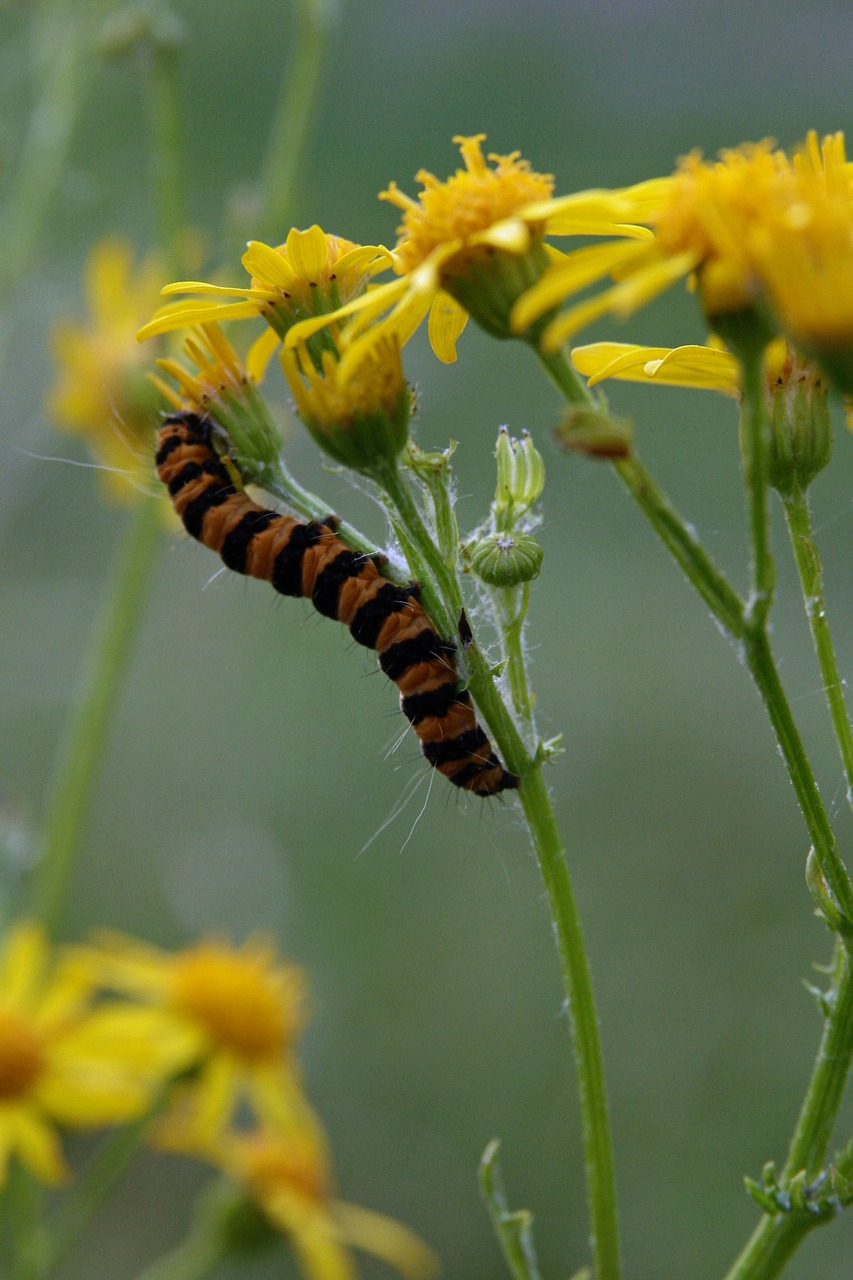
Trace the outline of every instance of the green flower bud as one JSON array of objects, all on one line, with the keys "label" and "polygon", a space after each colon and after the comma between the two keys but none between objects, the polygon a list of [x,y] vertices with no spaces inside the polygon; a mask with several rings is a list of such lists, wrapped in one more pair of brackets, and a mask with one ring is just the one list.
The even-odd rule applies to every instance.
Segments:
[{"label": "green flower bud", "polygon": [[406,443],[413,404],[411,391],[405,381],[398,344],[392,337],[376,342],[344,377],[340,361],[329,351],[322,353],[322,371],[316,369],[304,347],[282,352],[282,362],[301,417],[316,442],[337,462],[368,475],[378,467],[397,458]]},{"label": "green flower bud", "polygon": [[789,348],[782,368],[769,387],[771,428],[768,462],[768,481],[782,496],[789,496],[797,489],[804,491],[815,477],[829,463],[833,443],[831,419],[827,402],[827,390],[818,367]]},{"label": "green flower bud", "polygon": [[610,415],[600,410],[583,408],[575,408],[568,412],[556,429],[557,442],[565,449],[595,457],[617,459],[630,456],[633,433],[633,425],[629,419]]},{"label": "green flower bud", "polygon": [[544,460],[536,448],[528,432],[523,432],[521,440],[511,438],[506,428],[501,427],[496,448],[497,482],[493,513],[499,525],[506,527],[518,521],[538,500],[544,488],[545,476]]},{"label": "green flower bud", "polygon": [[538,542],[529,534],[518,533],[514,534],[493,534],[479,540],[470,551],[470,562],[472,570],[484,582],[491,586],[509,588],[536,578],[539,574],[544,553]]}]

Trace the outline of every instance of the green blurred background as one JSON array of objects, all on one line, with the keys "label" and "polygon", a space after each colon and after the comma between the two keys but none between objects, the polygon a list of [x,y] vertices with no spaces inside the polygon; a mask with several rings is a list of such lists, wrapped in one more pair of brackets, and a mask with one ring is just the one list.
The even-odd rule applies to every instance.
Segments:
[{"label": "green blurred background", "polygon": [[[439,784],[420,788],[387,827],[412,779],[426,773],[411,735],[389,756],[401,728],[395,693],[339,627],[228,573],[181,534],[164,537],[154,589],[111,740],[66,923],[68,937],[105,923],[173,946],[214,927],[239,937],[266,928],[311,976],[313,1016],[302,1046],[307,1087],[331,1134],[341,1196],[401,1217],[439,1250],[449,1278],[499,1280],[505,1273],[477,1194],[476,1163],[489,1138],[500,1136],[511,1203],[532,1209],[545,1277],[565,1277],[587,1259],[579,1132],[561,988],[539,879],[512,802],[480,805]],[[458,513],[463,528],[479,521],[493,490],[492,448],[499,424],[532,431],[547,458],[543,573],[534,593],[528,630],[542,733],[565,733],[565,751],[549,774],[580,900],[599,1002],[614,1127],[627,1276],[639,1280],[711,1280],[724,1271],[757,1217],[740,1179],[783,1153],[817,1042],[820,1020],[801,982],[830,949],[803,885],[806,831],[748,676],[606,468],[559,454],[550,439],[559,404],[526,352],[467,331],[457,366],[439,366],[421,336],[409,347],[408,370],[421,395],[417,439],[430,448],[457,437]],[[421,165],[443,176],[458,162],[451,135],[484,131],[495,150],[519,149],[563,191],[667,173],[677,155],[771,135],[789,145],[808,129],[850,128],[853,8],[844,0],[693,4],[680,0],[462,0],[415,3],[363,0],[342,7],[296,201],[296,220],[369,242],[393,239],[396,213],[374,197],[392,176],[409,192]],[[126,63],[100,69],[38,252],[19,296],[5,374],[0,492],[3,702],[0,787],[35,817],[124,516],[102,502],[95,473],[44,459],[85,457],[45,422],[49,322],[80,306],[80,265],[94,240],[116,230],[148,246],[153,224],[139,79]],[[184,86],[192,220],[216,234],[228,195],[256,175],[292,27],[287,3],[185,0],[175,6],[188,29]],[[734,406],[705,394],[614,387],[611,402],[636,417],[640,450],[722,565],[745,583]],[[148,1156],[134,1170],[68,1273],[122,1280],[179,1237],[199,1174],[188,1164]],[[810,643],[777,519],[781,587],[774,634],[796,712],[848,852],[850,824]],[[853,672],[851,442],[841,429],[832,466],[812,491],[841,666]],[[27,108],[25,6],[0,12],[4,149],[12,162]],[[853,1274],[853,1222],[843,1219],[806,1242],[790,1280],[848,1280]],[[374,508],[320,468],[311,442],[296,435],[287,446],[291,468],[339,510],[385,537]],[[623,335],[657,344],[702,339],[694,304],[682,293],[638,316]],[[282,1275],[280,1258],[242,1274]],[[853,1132],[853,1106],[846,1107],[838,1143]]]}]

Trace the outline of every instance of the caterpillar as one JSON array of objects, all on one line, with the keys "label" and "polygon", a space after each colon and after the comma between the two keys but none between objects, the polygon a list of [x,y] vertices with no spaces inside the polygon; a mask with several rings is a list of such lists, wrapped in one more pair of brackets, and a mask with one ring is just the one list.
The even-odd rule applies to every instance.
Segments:
[{"label": "caterpillar", "polygon": [[234,473],[217,454],[212,437],[222,429],[210,419],[186,410],[164,418],[157,440],[156,469],[188,534],[219,554],[228,569],[267,581],[282,595],[309,598],[319,613],[346,624],[357,643],[377,651],[380,668],[399,688],[401,708],[417,736],[426,760],[454,785],[484,797],[519,787],[519,778],[504,768],[478,721],[468,691],[459,686],[454,643],[438,635],[420,602],[418,584],[398,585],[382,574],[383,557],[356,552],[337,536],[337,518],[305,522],[261,507],[235,482]]}]

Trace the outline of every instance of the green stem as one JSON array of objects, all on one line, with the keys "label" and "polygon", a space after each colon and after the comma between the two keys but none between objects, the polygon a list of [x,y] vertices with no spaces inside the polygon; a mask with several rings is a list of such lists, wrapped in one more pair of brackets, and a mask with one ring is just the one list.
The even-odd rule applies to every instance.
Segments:
[{"label": "green stem", "polygon": [[59,750],[46,807],[35,891],[35,912],[50,935],[56,933],[69,888],[74,861],[78,855],[88,807],[107,740],[109,724],[117,702],[136,635],[162,525],[162,502],[151,496],[139,502],[131,514],[109,586],[97,620],[80,683],[76,705]]},{"label": "green stem", "polygon": [[523,777],[519,795],[545,885],[554,926],[569,1017],[580,1104],[595,1280],[617,1280],[620,1274],[619,1245],[615,1176],[603,1063],[590,969],[584,946],[578,912],[565,853],[557,827],[550,796],[544,782],[541,764],[537,762]]},{"label": "green stem", "polygon": [[679,565],[693,586],[731,637],[736,640],[742,639],[744,631],[744,602],[715,565],[695,535],[685,524],[678,512],[666,498],[651,476],[634,456],[614,462],[615,469],[664,545]]},{"label": "green stem", "polygon": [[316,104],[323,65],[325,60],[332,17],[330,0],[300,0],[296,5],[296,37],[292,61],[283,80],[269,136],[262,176],[258,234],[271,238],[273,244],[283,240],[293,215],[296,178],[301,165]]},{"label": "green stem", "polygon": [[[555,932],[568,1008],[581,1111],[592,1240],[596,1280],[618,1280],[620,1270],[614,1170],[602,1057],[589,965],[584,948],[571,880],[551,801],[543,779],[541,758],[532,759],[498,690],[488,662],[475,643],[465,647],[468,670],[468,687],[508,768],[522,777],[519,796],[546,888]],[[437,624],[453,628],[444,634],[454,635],[463,600],[454,564],[447,561],[433,541],[396,467],[388,468],[376,477],[393,506],[394,527],[416,576],[422,564],[425,605]],[[515,672],[524,689],[516,691],[522,706],[531,706],[523,662]],[[426,590],[435,579],[442,611],[433,613],[432,593]]]},{"label": "green stem", "polygon": [[74,1183],[52,1232],[44,1275],[52,1274],[75,1244],[90,1221],[112,1191],[147,1137],[153,1122],[160,1114],[170,1095],[170,1087],[166,1086],[160,1091],[142,1116],[119,1127],[105,1139],[97,1153]]},{"label": "green stem", "polygon": [[529,603],[530,583],[525,583],[519,588],[495,588],[491,593],[507,658],[506,672],[512,705],[517,716],[533,735],[533,704],[528,684],[522,643],[523,627]]},{"label": "green stem", "polygon": [[[820,1047],[780,1179],[782,1185],[804,1170],[807,1180],[816,1178],[824,1163],[853,1055],[853,966],[846,948],[838,946],[837,962],[840,968],[832,991]],[[743,1250],[727,1274],[724,1280],[775,1280],[809,1231],[832,1218],[832,1214],[793,1209],[789,1212],[763,1216]]]},{"label": "green stem", "polygon": [[755,344],[746,351],[742,364],[743,399],[740,438],[749,517],[751,557],[751,589],[748,612],[754,622],[764,625],[772,604],[775,584],[775,567],[770,548],[767,468],[769,449],[769,426],[765,402],[763,376],[763,348]]},{"label": "green stem", "polygon": [[425,609],[447,639],[456,637],[464,603],[454,566],[445,559],[426,526],[407,486],[403,480],[396,462],[391,462],[386,465],[377,467],[373,477],[385,501],[386,509],[414,577],[421,585]]},{"label": "green stem", "polygon": [[839,672],[834,648],[829,628],[823,586],[823,572],[821,560],[813,538],[807,495],[799,489],[783,499],[791,544],[800,579],[806,611],[823,680],[824,689],[845,773],[849,803],[853,803],[853,732],[844,699],[844,685]]},{"label": "green stem", "polygon": [[836,839],[823,804],[809,760],[798,731],[781,681],[763,623],[749,624],[744,637],[744,651],[748,666],[758,688],[774,729],[820,868],[833,898],[853,933],[853,889],[838,850]]},{"label": "green stem", "polygon": [[836,949],[837,972],[830,992],[822,1037],[812,1074],[780,1178],[785,1182],[804,1169],[807,1179],[812,1179],[824,1164],[853,1056],[853,966],[848,950],[839,944]]},{"label": "green stem", "polygon": [[186,171],[178,78],[179,50],[158,40],[151,51],[147,79],[150,146],[154,169],[154,189],[159,231],[158,241],[167,258],[165,265],[167,279],[179,275],[183,265],[183,244],[187,223],[184,175]]}]

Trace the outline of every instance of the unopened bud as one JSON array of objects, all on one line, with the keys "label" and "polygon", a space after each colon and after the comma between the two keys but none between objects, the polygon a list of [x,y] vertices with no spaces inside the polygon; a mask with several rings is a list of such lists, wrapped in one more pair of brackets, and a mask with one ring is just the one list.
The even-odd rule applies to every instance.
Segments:
[{"label": "unopened bud", "polygon": [[623,417],[616,417],[595,409],[577,408],[569,411],[556,429],[556,436],[559,444],[568,450],[602,458],[617,459],[630,456],[633,433],[632,421]]},{"label": "unopened bud", "polygon": [[539,574],[544,552],[538,542],[529,534],[518,533],[514,534],[492,534],[478,541],[470,552],[471,568],[482,581],[492,586],[507,588],[535,579]]}]

